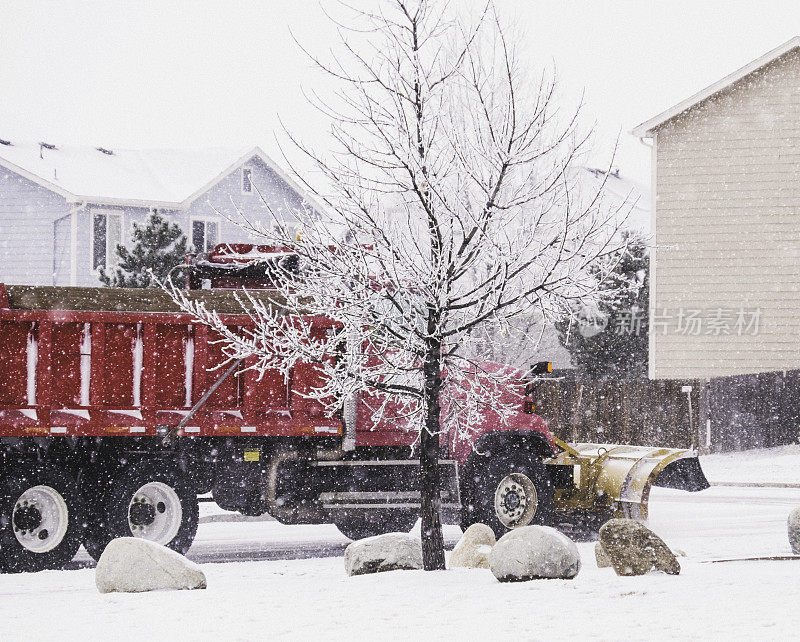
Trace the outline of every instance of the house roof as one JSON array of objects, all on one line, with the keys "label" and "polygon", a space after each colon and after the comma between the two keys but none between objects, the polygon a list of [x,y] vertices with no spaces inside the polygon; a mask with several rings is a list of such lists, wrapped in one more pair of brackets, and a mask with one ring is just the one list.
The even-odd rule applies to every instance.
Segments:
[{"label": "house roof", "polygon": [[750,74],[796,48],[800,47],[800,36],[796,36],[779,46],[688,98],[634,128],[631,133],[636,136],[644,138],[652,137],[653,131],[661,125],[710,97],[726,89],[746,76]]},{"label": "house roof", "polygon": [[604,198],[608,207],[612,209],[617,209],[626,214],[626,218],[622,225],[624,229],[646,235],[650,233],[650,192],[648,186],[628,177],[617,169],[609,172],[605,169],[583,167],[583,187],[588,190],[587,194],[594,195],[604,181],[603,190]]},{"label": "house roof", "polygon": [[63,196],[70,202],[88,201],[94,203],[169,207],[179,209],[183,208],[225,176],[254,157],[260,158],[296,191],[305,197],[303,190],[290,178],[258,147],[241,148],[165,149],[134,150],[126,149],[106,149],[94,147],[53,145],[31,142],[4,141],[0,146],[0,165],[25,177]]}]

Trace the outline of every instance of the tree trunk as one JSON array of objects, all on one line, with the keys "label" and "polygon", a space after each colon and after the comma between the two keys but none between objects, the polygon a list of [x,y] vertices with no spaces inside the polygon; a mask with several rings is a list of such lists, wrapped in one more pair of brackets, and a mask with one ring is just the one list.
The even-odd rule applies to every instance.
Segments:
[{"label": "tree trunk", "polygon": [[439,468],[438,464],[440,421],[441,361],[441,343],[431,338],[428,343],[424,368],[425,388],[425,425],[420,436],[420,475],[419,484],[421,496],[421,539],[424,570],[445,570],[444,545],[440,509]]}]

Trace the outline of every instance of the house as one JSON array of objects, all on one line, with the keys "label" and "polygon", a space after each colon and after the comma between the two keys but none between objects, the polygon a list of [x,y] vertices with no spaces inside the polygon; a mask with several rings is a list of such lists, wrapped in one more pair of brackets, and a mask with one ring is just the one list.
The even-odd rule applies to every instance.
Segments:
[{"label": "house", "polygon": [[632,133],[652,145],[652,227],[655,249],[651,254],[650,295],[650,378],[708,378],[751,373],[783,372],[800,368],[800,104],[800,37],[796,37],[635,128]]},{"label": "house", "polygon": [[292,212],[301,206],[319,207],[260,149],[136,150],[62,146],[45,142],[33,143],[0,139],[0,283],[87,286],[99,285],[97,270],[112,266],[116,261],[115,246],[129,241],[133,222],[143,223],[150,211],[157,210],[180,225],[197,252],[207,251],[218,242],[253,242],[248,233],[236,224],[240,212],[250,219],[268,226],[280,223],[292,225]]}]

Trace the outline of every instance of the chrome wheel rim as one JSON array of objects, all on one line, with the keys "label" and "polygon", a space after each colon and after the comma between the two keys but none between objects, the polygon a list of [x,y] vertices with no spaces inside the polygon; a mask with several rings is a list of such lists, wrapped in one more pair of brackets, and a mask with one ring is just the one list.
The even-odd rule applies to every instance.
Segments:
[{"label": "chrome wheel rim", "polygon": [[150,482],[140,487],[134,494],[128,508],[128,522],[132,536],[149,540],[164,545],[168,544],[177,536],[182,520],[182,510],[180,499],[174,489],[161,482]]},{"label": "chrome wheel rim", "polygon": [[12,523],[14,534],[17,540],[26,550],[39,554],[49,552],[58,546],[63,540],[67,532],[69,521],[69,512],[66,502],[60,493],[50,486],[38,485],[28,489],[22,493],[15,503],[12,515]]},{"label": "chrome wheel rim", "polygon": [[512,529],[530,524],[536,514],[538,506],[538,495],[532,480],[527,476],[521,473],[511,473],[503,478],[500,482],[495,493],[494,505],[497,518],[503,526]]}]

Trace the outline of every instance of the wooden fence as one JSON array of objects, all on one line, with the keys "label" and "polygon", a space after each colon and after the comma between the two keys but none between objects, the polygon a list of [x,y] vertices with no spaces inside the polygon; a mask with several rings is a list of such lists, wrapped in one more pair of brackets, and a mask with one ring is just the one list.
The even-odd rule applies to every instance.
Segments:
[{"label": "wooden fence", "polygon": [[554,434],[568,441],[656,445],[678,448],[696,446],[706,451],[722,451],[773,446],[797,442],[800,413],[800,377],[797,372],[714,379],[707,383],[697,380],[640,380],[600,382],[575,379],[571,372],[555,373],[557,379],[536,384],[536,412],[545,418]]}]

